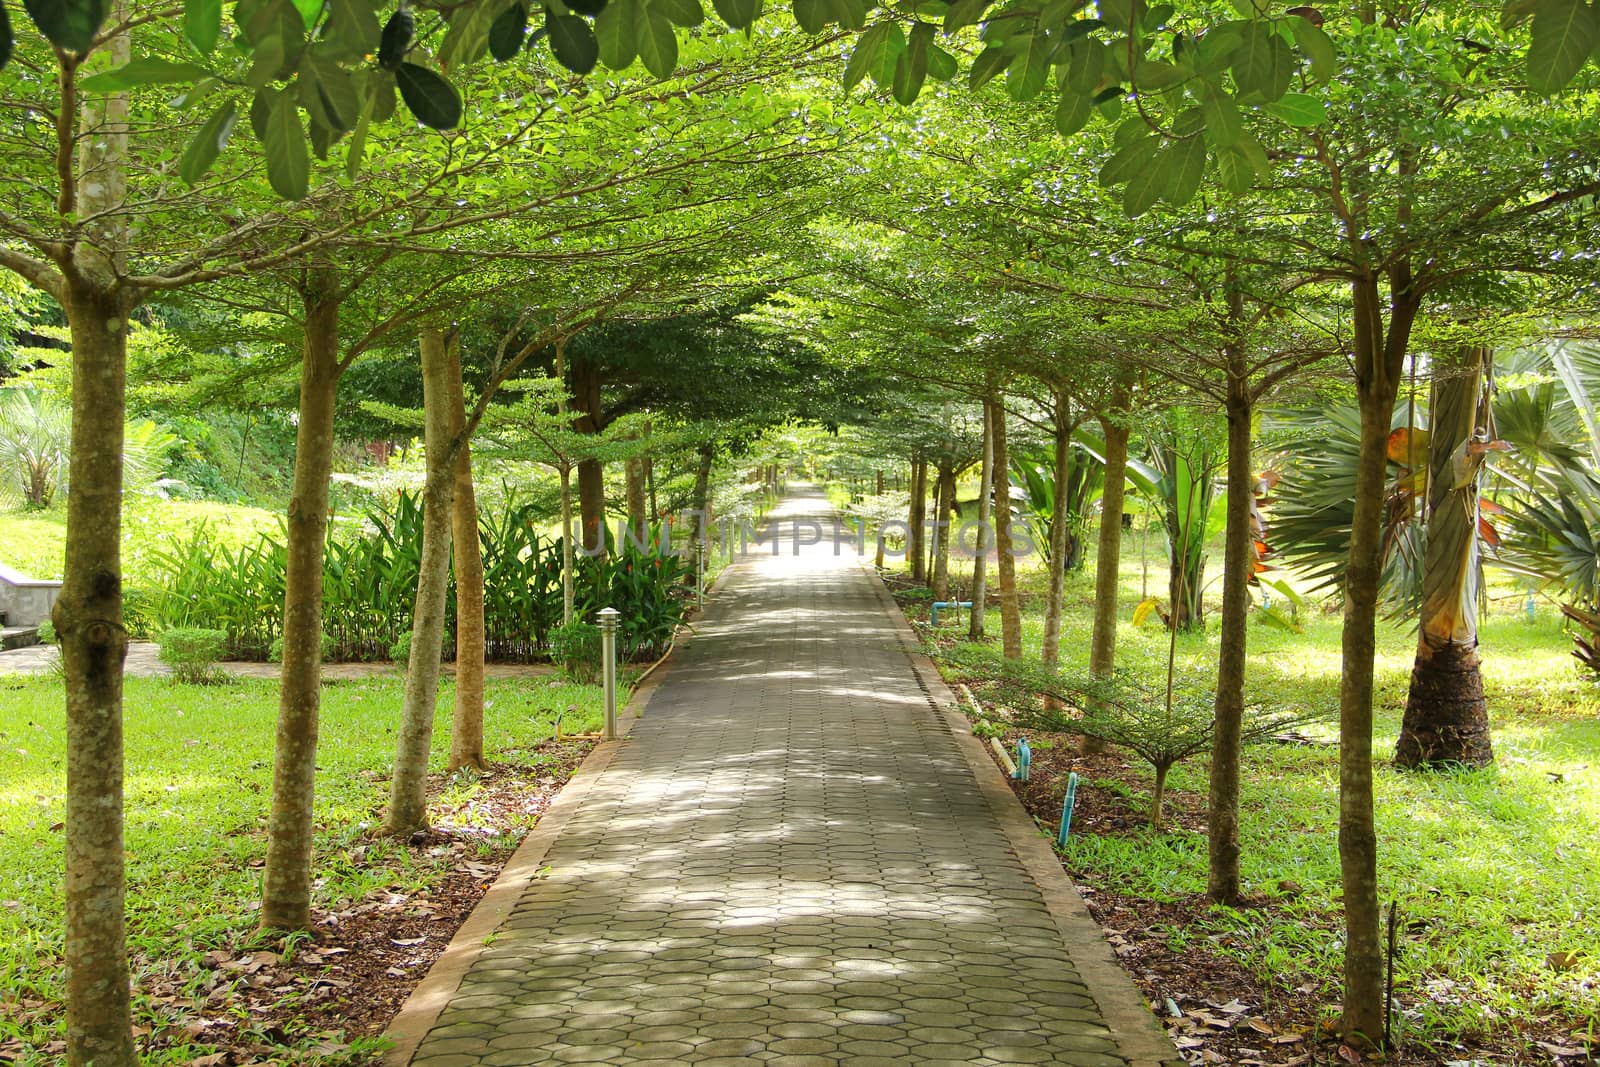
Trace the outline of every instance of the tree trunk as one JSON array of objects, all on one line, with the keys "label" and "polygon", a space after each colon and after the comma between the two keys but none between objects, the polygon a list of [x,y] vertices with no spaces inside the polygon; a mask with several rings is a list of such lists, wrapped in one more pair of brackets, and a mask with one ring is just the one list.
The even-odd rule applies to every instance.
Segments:
[{"label": "tree trunk", "polygon": [[636,457],[625,461],[624,467],[626,495],[627,521],[636,543],[644,544],[649,535],[649,525],[645,479],[644,462],[642,458]]},{"label": "tree trunk", "polygon": [[699,460],[696,469],[693,491],[692,505],[696,514],[694,532],[696,542],[703,542],[708,538],[709,503],[710,481],[716,449],[715,443],[701,444],[698,450]]},{"label": "tree trunk", "polygon": [[51,616],[59,637],[66,682],[67,802],[65,825],[65,948],[68,1063],[74,1067],[130,1067],[137,1062],[132,1042],[124,920],[123,773],[123,665],[128,643],[122,620],[120,543],[127,302],[118,295],[110,264],[102,261],[69,278],[66,308],[72,343],[72,437],[64,581]]},{"label": "tree trunk", "polygon": [[943,602],[950,600],[949,579],[949,548],[953,525],[952,514],[955,509],[956,483],[953,458],[943,455],[938,461],[935,495],[934,556],[932,585],[935,600]]},{"label": "tree trunk", "polygon": [[1006,431],[1006,412],[998,393],[989,403],[992,443],[992,477],[994,481],[994,520],[1002,632],[1002,649],[1004,658],[1017,659],[1022,655],[1020,607],[1015,574],[1015,559],[1011,525],[1011,506],[1008,449]]},{"label": "tree trunk", "polygon": [[484,753],[484,668],[485,646],[484,613],[485,588],[470,444],[464,437],[466,418],[459,338],[453,338],[447,348],[447,387],[449,398],[449,436],[460,441],[454,464],[454,487],[452,507],[452,537],[456,586],[456,676],[449,771],[470,767],[481,772],[488,769]]},{"label": "tree trunk", "polygon": [[1040,659],[1045,667],[1053,670],[1059,665],[1059,648],[1067,562],[1068,530],[1067,493],[1072,461],[1072,435],[1075,427],[1071,419],[1070,400],[1064,391],[1057,389],[1054,393],[1053,433],[1054,455],[1054,496],[1051,514],[1049,565],[1050,573]]},{"label": "tree trunk", "polygon": [[985,636],[987,557],[989,546],[988,532],[991,524],[991,506],[993,487],[993,440],[988,408],[987,403],[983,407],[983,441],[978,505],[979,509],[974,559],[968,636],[977,641]]},{"label": "tree trunk", "polygon": [[426,467],[421,558],[413,618],[413,629],[389,807],[383,827],[385,834],[402,837],[427,827],[426,785],[440,669],[451,543],[451,516],[454,485],[454,451],[450,431],[446,338],[442,329],[424,328],[420,342],[424,394]]},{"label": "tree trunk", "polygon": [[[596,557],[606,555],[608,540],[605,532],[604,465],[599,459],[583,458],[577,463],[582,546],[586,554]],[[603,430],[599,373],[590,363],[579,361],[571,365],[572,393],[579,412],[573,427],[580,433],[598,436]]]},{"label": "tree trunk", "polygon": [[563,625],[571,625],[575,616],[575,562],[571,483],[572,465],[564,460],[559,468],[562,535],[562,563]]},{"label": "tree trunk", "polygon": [[1386,333],[1377,278],[1353,282],[1354,357],[1361,428],[1349,561],[1346,570],[1345,606],[1342,642],[1339,848],[1346,924],[1345,981],[1342,1027],[1345,1040],[1377,1044],[1383,1031],[1384,1006],[1372,768],[1373,679],[1381,569],[1382,529],[1390,423],[1410,332],[1418,305],[1404,281],[1390,281],[1390,322]]},{"label": "tree trunk", "polygon": [[1151,804],[1151,828],[1156,832],[1162,832],[1164,828],[1164,799],[1168,774],[1170,769],[1169,765],[1156,765],[1155,770],[1155,776]]},{"label": "tree trunk", "polygon": [[276,727],[272,803],[269,821],[260,924],[267,931],[309,930],[313,829],[313,805],[319,722],[324,553],[329,509],[329,486],[333,454],[335,401],[340,374],[338,344],[339,293],[337,275],[325,270],[311,275],[301,293],[305,309],[305,342],[302,363],[293,483],[286,524],[286,573],[279,711]]},{"label": "tree trunk", "polygon": [[1482,456],[1468,451],[1480,430],[1488,430],[1482,381],[1488,351],[1472,346],[1461,364],[1437,359],[1434,364],[1429,446],[1428,512],[1419,639],[1405,714],[1394,759],[1402,767],[1463,765],[1484,766],[1494,762],[1489,723],[1476,649],[1478,643],[1476,614],[1479,591],[1479,484]]},{"label": "tree trunk", "polygon": [[1239,375],[1246,372],[1244,358],[1229,353],[1230,377],[1226,407],[1228,442],[1228,473],[1223,586],[1208,805],[1209,864],[1208,873],[1208,897],[1215,902],[1232,904],[1240,899],[1238,820],[1247,641],[1250,601],[1248,588],[1253,569],[1251,511],[1254,500],[1254,473],[1252,467],[1252,405],[1247,382]]},{"label": "tree trunk", "polygon": [[1120,413],[1112,412],[1100,416],[1105,443],[1105,468],[1097,551],[1094,614],[1090,661],[1090,672],[1097,677],[1109,677],[1114,671],[1120,573],[1120,551],[1124,508],[1128,431],[1118,420]]},{"label": "tree trunk", "polygon": [[927,487],[927,461],[920,457],[913,461],[908,519],[909,532],[907,540],[907,552],[911,567],[911,576],[914,581],[926,582],[925,553]]}]

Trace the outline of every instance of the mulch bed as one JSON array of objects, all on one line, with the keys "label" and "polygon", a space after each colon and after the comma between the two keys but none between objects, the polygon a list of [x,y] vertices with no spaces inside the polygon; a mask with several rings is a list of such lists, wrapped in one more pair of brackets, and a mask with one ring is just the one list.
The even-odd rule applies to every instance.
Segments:
[{"label": "mulch bed", "polygon": [[[166,1028],[137,1034],[144,1057],[154,1058],[161,1049],[184,1044],[209,1045],[222,1050],[190,1061],[189,1067],[276,1063],[293,1064],[376,1062],[377,1056],[352,1055],[351,1043],[380,1035],[507,863],[531,820],[543,813],[593,745],[591,738],[541,744],[537,768],[497,762],[468,802],[457,808],[429,805],[434,830],[408,842],[412,870],[388,860],[394,878],[384,886],[333,911],[316,911],[311,938],[291,945],[254,946],[248,942],[209,952],[199,973],[188,967],[144,978],[136,992],[157,1001],[159,1014],[172,1020]],[[357,841],[341,858],[353,864],[368,864],[369,844]],[[436,775],[429,788],[436,798],[446,782]]]}]

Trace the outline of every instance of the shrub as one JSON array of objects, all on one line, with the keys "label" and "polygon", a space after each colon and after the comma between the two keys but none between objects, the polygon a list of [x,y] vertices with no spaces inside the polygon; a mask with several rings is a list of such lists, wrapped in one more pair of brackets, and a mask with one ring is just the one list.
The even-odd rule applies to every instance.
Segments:
[{"label": "shrub", "polygon": [[562,666],[569,678],[583,684],[593,684],[599,677],[601,670],[601,635],[598,626],[580,620],[551,629],[549,640],[552,660]]},{"label": "shrub", "polygon": [[[320,644],[321,659],[324,663],[334,660],[337,651],[336,644],[330,636],[325,633],[321,635]],[[268,657],[269,661],[275,663],[281,663],[283,654],[283,639],[281,635],[273,639],[269,648]]]},{"label": "shrub", "polygon": [[413,635],[413,631],[407,629],[388,650],[389,659],[396,664],[407,664],[409,661]]},{"label": "shrub", "polygon": [[202,684],[217,680],[216,664],[222,658],[226,648],[227,635],[223,630],[196,628],[177,628],[163,631],[158,635],[159,659],[172,670],[174,677],[180,682]]},{"label": "shrub", "polygon": [[38,627],[37,634],[38,639],[41,644],[50,645],[56,644],[58,640],[58,635],[52,621],[47,619],[41,622]]}]

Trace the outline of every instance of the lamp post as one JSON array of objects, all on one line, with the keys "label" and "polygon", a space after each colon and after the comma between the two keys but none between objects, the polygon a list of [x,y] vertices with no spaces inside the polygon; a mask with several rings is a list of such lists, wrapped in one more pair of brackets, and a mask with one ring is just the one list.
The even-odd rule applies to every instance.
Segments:
[{"label": "lamp post", "polygon": [[617,740],[616,689],[616,636],[621,612],[609,606],[598,611],[598,620],[601,633],[605,721],[604,726],[604,740]]}]

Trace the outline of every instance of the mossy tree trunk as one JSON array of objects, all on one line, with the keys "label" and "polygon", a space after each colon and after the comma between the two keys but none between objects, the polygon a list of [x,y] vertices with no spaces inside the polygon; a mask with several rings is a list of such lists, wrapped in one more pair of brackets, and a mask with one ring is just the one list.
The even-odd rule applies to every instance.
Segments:
[{"label": "mossy tree trunk", "polygon": [[993,438],[988,408],[986,403],[983,407],[983,437],[976,537],[968,634],[970,639],[976,640],[985,637],[985,628],[987,581],[987,557],[990,543],[991,511],[994,465]]},{"label": "mossy tree trunk", "polygon": [[926,539],[927,478],[928,464],[924,456],[918,455],[912,465],[910,497],[908,511],[908,525],[907,552],[910,563],[910,573],[913,581],[926,582]]},{"label": "mossy tree trunk", "polygon": [[1217,682],[1214,703],[1213,747],[1210,761],[1208,811],[1208,897],[1214,901],[1232,904],[1240,899],[1238,822],[1246,661],[1250,601],[1248,588],[1253,568],[1251,512],[1254,501],[1254,474],[1252,466],[1252,405],[1247,378],[1248,368],[1243,352],[1233,348],[1227,353],[1229,377],[1226,396],[1228,482],[1225,503],[1226,523]]},{"label": "mossy tree trunk", "polygon": [[992,476],[994,484],[994,522],[1001,621],[1003,657],[1017,660],[1022,654],[1020,606],[1015,573],[1015,549],[1011,526],[1012,510],[1011,505],[1006,413],[1001,396],[997,392],[988,402],[992,442]]},{"label": "mossy tree trunk", "polygon": [[1114,671],[1120,576],[1120,554],[1124,508],[1127,450],[1129,433],[1118,412],[1114,410],[1099,416],[1105,441],[1105,469],[1098,534],[1094,608],[1090,660],[1091,673],[1099,677],[1109,677]]},{"label": "mossy tree trunk", "polygon": [[1056,388],[1053,392],[1053,435],[1054,495],[1051,514],[1049,561],[1050,573],[1040,659],[1046,668],[1055,669],[1058,665],[1069,535],[1067,499],[1072,460],[1072,437],[1077,425],[1072,417],[1071,400],[1063,390]]},{"label": "mossy tree trunk", "polygon": [[450,401],[449,428],[450,438],[460,441],[454,463],[454,486],[452,508],[452,534],[456,595],[456,673],[449,771],[467,767],[480,771],[487,770],[484,747],[485,588],[470,444],[465,437],[466,413],[459,336],[452,337],[447,347],[447,387]]},{"label": "mossy tree trunk", "polygon": [[299,285],[305,317],[295,460],[286,531],[286,574],[279,712],[276,726],[272,799],[263,885],[260,924],[264,930],[293,931],[309,929],[316,755],[319,727],[323,576],[333,450],[335,401],[341,369],[339,357],[339,313],[342,296],[336,271],[321,268],[307,272]]},{"label": "mossy tree trunk", "polygon": [[955,510],[956,482],[953,459],[947,455],[938,458],[935,491],[935,502],[932,588],[935,600],[943,602],[950,600],[949,583],[949,547],[954,521],[952,517]]},{"label": "mossy tree trunk", "polygon": [[443,330],[427,327],[420,338],[425,420],[426,477],[424,490],[421,561],[413,614],[413,628],[389,806],[383,825],[385,834],[403,837],[427,828],[426,783],[441,661],[451,543],[451,516],[455,482],[455,449],[450,432],[447,339]]}]

